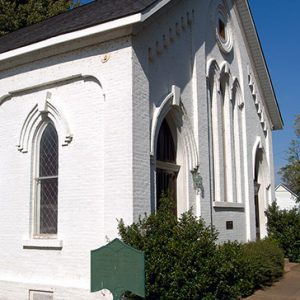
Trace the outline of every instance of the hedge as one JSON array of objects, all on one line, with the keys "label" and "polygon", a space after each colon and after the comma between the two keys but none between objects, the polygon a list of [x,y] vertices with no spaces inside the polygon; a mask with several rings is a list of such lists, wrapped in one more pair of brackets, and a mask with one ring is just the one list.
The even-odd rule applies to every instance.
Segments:
[{"label": "hedge", "polygon": [[[145,253],[146,283],[146,300],[171,299],[184,300],[201,299],[205,300],[222,299],[238,299],[242,296],[250,295],[255,289],[270,284],[283,274],[283,254],[275,241],[265,240],[253,243],[245,244],[234,242],[228,242],[221,245],[217,243],[217,232],[213,227],[205,225],[204,221],[194,216],[191,211],[183,214],[178,220],[171,211],[166,197],[157,213],[141,219],[136,223],[127,227],[121,219],[119,223],[119,232],[123,241]],[[132,295],[127,295],[127,299],[140,299]]]}]

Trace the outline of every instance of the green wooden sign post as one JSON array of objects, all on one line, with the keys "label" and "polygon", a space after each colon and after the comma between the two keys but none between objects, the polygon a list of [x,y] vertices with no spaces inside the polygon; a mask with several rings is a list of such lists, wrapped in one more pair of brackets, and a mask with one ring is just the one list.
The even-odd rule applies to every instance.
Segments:
[{"label": "green wooden sign post", "polygon": [[114,239],[113,241],[102,247],[91,251],[91,292],[96,292],[105,289],[110,290],[115,300],[120,300],[125,291],[129,291],[134,294],[144,298],[145,296],[145,266],[144,253],[127,245],[118,239]]}]

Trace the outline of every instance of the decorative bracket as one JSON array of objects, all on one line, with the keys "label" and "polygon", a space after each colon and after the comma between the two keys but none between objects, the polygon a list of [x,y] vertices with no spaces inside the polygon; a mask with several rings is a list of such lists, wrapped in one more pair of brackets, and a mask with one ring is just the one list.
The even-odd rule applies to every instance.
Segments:
[{"label": "decorative bracket", "polygon": [[191,172],[192,174],[194,186],[194,188],[197,192],[198,194],[201,193],[201,197],[204,198],[204,194],[203,179],[201,175],[200,174],[199,167],[198,167]]}]

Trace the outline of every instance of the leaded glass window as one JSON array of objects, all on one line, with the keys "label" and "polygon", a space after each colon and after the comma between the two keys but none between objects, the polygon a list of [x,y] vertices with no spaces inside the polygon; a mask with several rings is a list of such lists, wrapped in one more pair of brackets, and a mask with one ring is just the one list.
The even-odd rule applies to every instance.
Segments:
[{"label": "leaded glass window", "polygon": [[37,192],[38,192],[37,215],[37,228],[38,234],[57,234],[57,223],[58,191],[58,137],[57,132],[52,123],[48,123],[41,135],[39,147],[39,158],[37,183],[38,187]]}]

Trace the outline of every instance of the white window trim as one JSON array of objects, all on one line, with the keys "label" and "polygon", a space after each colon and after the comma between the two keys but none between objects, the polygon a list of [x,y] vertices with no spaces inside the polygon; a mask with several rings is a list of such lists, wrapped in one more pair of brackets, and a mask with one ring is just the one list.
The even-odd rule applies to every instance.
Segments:
[{"label": "white window trim", "polygon": [[[32,204],[33,202],[32,209],[33,209],[32,214],[32,222],[31,229],[32,227],[31,240],[35,239],[40,240],[45,239],[46,241],[55,239],[57,237],[57,233],[55,234],[40,234],[39,230],[40,226],[40,195],[39,172],[40,150],[40,144],[42,135],[45,129],[49,123],[52,123],[57,132],[58,138],[59,139],[58,131],[55,125],[50,118],[46,118],[48,119],[44,120],[37,130],[35,138],[33,140],[33,155],[32,159],[33,163],[32,182],[33,191],[32,195]],[[56,246],[53,248],[57,248]],[[59,146],[59,141],[58,144]],[[58,179],[58,174],[57,177]]]},{"label": "white window trim", "polygon": [[[41,296],[48,296],[48,300],[50,295],[50,299],[53,300],[53,296],[54,292],[53,291],[39,290],[29,290],[29,300],[31,300],[36,299],[41,297]],[[37,297],[34,296],[39,296]],[[45,297],[42,297],[43,298]]]},{"label": "white window trim", "polygon": [[23,248],[26,249],[48,249],[61,250],[63,247],[63,240],[58,239],[54,238],[48,238],[41,236],[39,238],[23,239],[22,244]]},{"label": "white window trim", "polygon": [[232,202],[226,202],[214,201],[213,203],[213,207],[218,208],[229,208],[244,209],[245,207],[244,203]]}]

